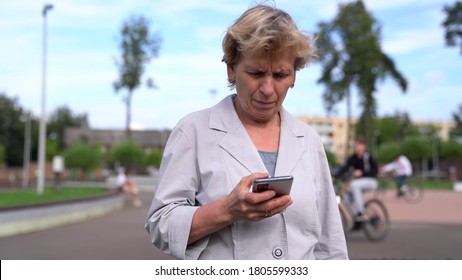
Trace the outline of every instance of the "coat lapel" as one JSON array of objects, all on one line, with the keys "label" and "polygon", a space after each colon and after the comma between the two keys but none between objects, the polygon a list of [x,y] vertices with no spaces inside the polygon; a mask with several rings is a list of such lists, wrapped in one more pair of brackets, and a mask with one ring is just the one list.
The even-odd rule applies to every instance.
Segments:
[{"label": "coat lapel", "polygon": [[230,95],[214,107],[212,109],[209,126],[212,129],[222,132],[221,138],[219,141],[219,146],[232,156],[235,160],[251,173],[258,172],[267,172],[265,167],[258,153],[258,152],[241,122],[236,113],[233,104],[233,95]]},{"label": "coat lapel", "polygon": [[287,175],[291,174],[296,165],[298,161],[305,151],[304,133],[300,126],[293,118],[288,112],[283,109],[281,111],[281,133],[279,146],[279,150],[275,173],[275,176],[280,176]]},{"label": "coat lapel", "polygon": [[[233,96],[231,95],[212,108],[209,126],[212,129],[222,132],[219,142],[219,146],[227,152],[250,173],[257,172],[268,172],[257,150],[233,108]],[[298,161],[305,151],[303,130],[288,112],[283,109],[281,111],[281,131],[278,156],[275,173],[275,176],[291,174]]]},{"label": "coat lapel", "polygon": [[220,147],[226,151],[235,159],[247,170],[251,173],[258,172],[267,172],[266,168],[257,150],[243,126],[237,130],[226,134],[222,139],[219,144]]}]

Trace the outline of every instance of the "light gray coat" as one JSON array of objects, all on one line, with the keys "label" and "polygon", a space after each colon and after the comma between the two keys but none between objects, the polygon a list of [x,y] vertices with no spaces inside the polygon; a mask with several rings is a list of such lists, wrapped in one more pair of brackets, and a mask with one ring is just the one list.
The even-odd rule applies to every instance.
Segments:
[{"label": "light gray coat", "polygon": [[280,143],[275,175],[292,175],[294,179],[291,192],[293,203],[283,213],[258,222],[239,221],[192,244],[187,246],[188,235],[195,210],[199,207],[226,195],[237,185],[241,178],[255,172],[267,172],[264,163],[237,115],[230,95],[212,108],[194,113],[182,119],[172,132],[165,149],[152,204],[150,208],[145,226],[154,244],[164,252],[180,259],[348,259],[345,240],[323,145],[319,135],[307,125],[298,120],[282,109]]}]

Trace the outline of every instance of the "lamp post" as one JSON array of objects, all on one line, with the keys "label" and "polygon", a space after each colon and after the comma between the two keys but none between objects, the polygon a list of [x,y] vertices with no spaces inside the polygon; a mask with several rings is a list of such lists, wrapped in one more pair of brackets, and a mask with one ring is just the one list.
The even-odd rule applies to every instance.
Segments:
[{"label": "lamp post", "polygon": [[46,108],[45,104],[46,90],[46,62],[47,40],[47,12],[53,8],[53,5],[49,4],[45,4],[42,11],[43,21],[43,60],[42,83],[41,111],[40,125],[39,130],[39,138],[38,161],[38,166],[37,189],[37,194],[42,195],[44,190],[45,176],[45,162],[46,140]]}]

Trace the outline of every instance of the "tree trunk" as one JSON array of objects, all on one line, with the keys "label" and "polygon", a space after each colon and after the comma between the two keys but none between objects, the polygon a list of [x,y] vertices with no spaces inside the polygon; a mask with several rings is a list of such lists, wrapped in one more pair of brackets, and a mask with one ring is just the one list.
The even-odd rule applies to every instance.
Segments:
[{"label": "tree trunk", "polygon": [[126,100],[126,141],[130,140],[131,138],[131,131],[130,127],[131,121],[131,102],[133,90],[129,90]]},{"label": "tree trunk", "polygon": [[345,155],[345,160],[347,159],[350,153],[350,148],[351,128],[352,126],[351,121],[352,117],[351,108],[351,95],[350,90],[351,89],[347,88],[346,93],[347,117],[347,123],[346,136]]}]

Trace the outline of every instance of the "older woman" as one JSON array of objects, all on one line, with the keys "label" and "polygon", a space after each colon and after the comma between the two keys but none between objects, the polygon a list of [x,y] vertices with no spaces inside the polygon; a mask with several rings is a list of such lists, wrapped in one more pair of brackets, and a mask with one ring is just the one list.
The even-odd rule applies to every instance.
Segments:
[{"label": "older woman", "polygon": [[[320,138],[310,127],[291,116],[282,106],[288,89],[294,86],[296,72],[308,63],[313,54],[309,38],[298,30],[290,16],[282,10],[261,5],[248,9],[229,29],[223,41],[224,61],[227,65],[228,80],[231,87],[236,89],[236,94],[227,97],[212,108],[194,113],[182,119],[172,132],[165,149],[156,189],[146,223],[146,227],[154,244],[166,253],[181,259],[310,259],[347,258],[345,241],[324,149]],[[290,195],[277,196],[273,190],[253,194],[249,189],[254,179],[280,175],[292,175],[294,179]]]}]

